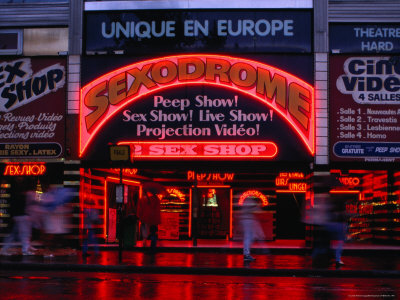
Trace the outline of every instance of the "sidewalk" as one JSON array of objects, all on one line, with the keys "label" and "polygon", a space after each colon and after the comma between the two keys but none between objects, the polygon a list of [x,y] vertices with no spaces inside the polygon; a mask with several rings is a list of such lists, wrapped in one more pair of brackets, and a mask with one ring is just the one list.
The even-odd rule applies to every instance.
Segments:
[{"label": "sidewalk", "polygon": [[0,256],[0,269],[39,270],[106,272],[155,273],[174,274],[204,274],[244,276],[312,276],[347,277],[400,277],[400,262],[399,247],[387,246],[346,245],[343,256],[344,266],[337,270],[333,263],[329,268],[313,268],[309,250],[292,242],[285,244],[284,240],[277,244],[259,243],[254,244],[253,253],[256,261],[248,263],[243,261],[240,243],[225,241],[212,241],[214,243],[198,241],[196,248],[191,241],[173,242],[161,241],[156,253],[149,252],[147,248],[143,248],[140,242],[131,250],[123,250],[121,260],[119,254],[119,248],[102,245],[99,256],[92,255],[86,258],[81,257],[81,252],[68,249],[59,249],[54,252],[54,257],[45,257],[44,249],[37,250],[34,256],[24,256],[18,255],[19,249],[15,249],[15,255],[9,256]]}]

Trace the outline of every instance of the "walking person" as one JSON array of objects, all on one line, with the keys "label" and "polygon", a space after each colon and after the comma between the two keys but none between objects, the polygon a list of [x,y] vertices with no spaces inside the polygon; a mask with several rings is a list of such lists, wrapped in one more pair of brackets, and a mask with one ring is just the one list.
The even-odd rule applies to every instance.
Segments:
[{"label": "walking person", "polygon": [[99,254],[99,248],[97,239],[95,233],[95,227],[97,223],[98,225],[100,220],[99,216],[98,209],[93,207],[93,203],[92,202],[88,204],[92,206],[90,206],[85,207],[83,212],[84,214],[84,237],[82,249],[82,257],[86,257],[90,255],[88,252],[89,246],[90,243],[94,248],[94,252],[97,257]]},{"label": "walking person", "polygon": [[332,241],[336,241],[334,247],[332,247],[334,251],[334,255],[336,266],[336,268],[339,268],[345,264],[342,260],[343,247],[346,239],[347,225],[347,218],[345,208],[345,199],[341,199],[340,197],[336,197],[335,199],[331,199],[331,204],[330,219],[328,225],[329,230],[331,234]]},{"label": "walking person", "polygon": [[13,224],[12,230],[9,235],[5,238],[3,247],[0,252],[0,254],[5,255],[11,255],[8,251],[12,246],[14,242],[21,241],[22,255],[31,255],[35,254],[31,250],[31,234],[32,230],[31,221],[30,217],[27,212],[27,196],[26,194],[30,187],[27,181],[22,177],[16,177],[14,181],[11,185],[10,194],[11,192],[10,207],[10,214],[12,218]]},{"label": "walking person", "polygon": [[263,236],[262,229],[255,213],[260,208],[256,201],[255,197],[248,197],[243,203],[241,210],[240,219],[243,231],[243,255],[244,261],[250,262],[256,260],[251,254],[251,247],[256,237],[260,237],[261,234]]}]

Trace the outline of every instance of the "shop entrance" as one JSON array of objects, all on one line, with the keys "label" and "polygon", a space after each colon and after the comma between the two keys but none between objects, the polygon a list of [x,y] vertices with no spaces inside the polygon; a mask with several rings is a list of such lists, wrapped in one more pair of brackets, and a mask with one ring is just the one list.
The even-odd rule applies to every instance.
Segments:
[{"label": "shop entrance", "polygon": [[213,239],[226,238],[229,234],[231,218],[231,204],[230,189],[228,188],[211,187],[199,187],[192,192],[197,195],[192,195],[198,199],[198,219],[193,221],[196,222],[197,234],[199,238]]}]

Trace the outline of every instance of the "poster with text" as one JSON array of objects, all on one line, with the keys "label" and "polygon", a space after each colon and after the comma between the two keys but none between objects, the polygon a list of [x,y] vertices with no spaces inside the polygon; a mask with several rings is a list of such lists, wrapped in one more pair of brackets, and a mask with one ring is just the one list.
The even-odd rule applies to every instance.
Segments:
[{"label": "poster with text", "polygon": [[398,56],[381,56],[339,55],[330,57],[330,146],[331,161],[395,162],[400,160],[400,61]]},{"label": "poster with text", "polygon": [[58,58],[41,58],[20,57],[16,58],[0,59],[0,158],[61,158],[64,152],[66,99],[66,60]]}]

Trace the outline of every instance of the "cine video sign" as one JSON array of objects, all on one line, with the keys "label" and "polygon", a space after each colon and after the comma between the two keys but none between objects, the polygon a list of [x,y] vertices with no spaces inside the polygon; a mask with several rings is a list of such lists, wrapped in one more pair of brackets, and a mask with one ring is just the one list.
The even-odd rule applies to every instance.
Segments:
[{"label": "cine video sign", "polygon": [[336,55],[330,57],[331,78],[330,83],[330,116],[331,124],[330,128],[331,160],[336,161],[392,162],[400,161],[400,63],[397,56]]},{"label": "cine video sign", "polygon": [[[224,159],[303,160],[311,160],[314,153],[314,89],[309,83],[292,74],[264,62],[236,57],[209,54],[199,55],[193,54],[162,57],[129,63],[96,76],[88,80],[81,90],[80,115],[80,156],[84,159],[98,159],[102,152],[97,150],[110,143],[117,145],[129,145],[134,160],[159,159]],[[296,57],[282,59],[303,71],[311,65],[312,57],[302,62]],[[99,66],[97,58],[87,58],[83,63],[83,70],[90,70],[92,66]],[[118,60],[113,58],[109,65],[115,64]],[[102,65],[107,65],[108,61],[102,58]],[[308,74],[312,77],[312,67]]]}]

